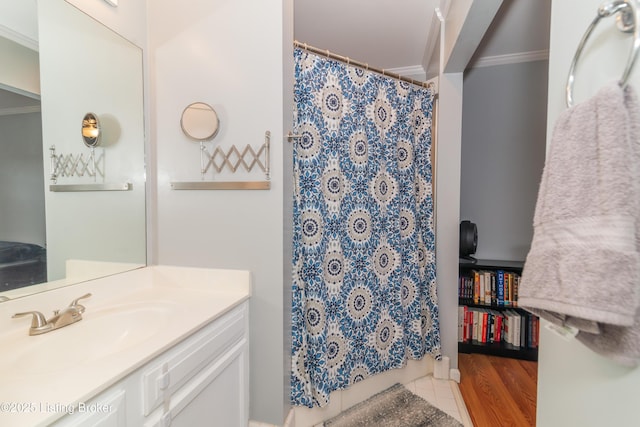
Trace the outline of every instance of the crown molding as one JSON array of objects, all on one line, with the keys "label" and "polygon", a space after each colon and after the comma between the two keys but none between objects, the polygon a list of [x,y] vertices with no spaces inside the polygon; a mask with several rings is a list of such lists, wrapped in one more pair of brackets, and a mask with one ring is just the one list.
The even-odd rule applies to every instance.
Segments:
[{"label": "crown molding", "polygon": [[501,55],[480,57],[471,64],[470,68],[477,68],[519,63],[548,60],[549,56],[549,50],[540,50],[538,51],[532,51]]},{"label": "crown molding", "polygon": [[386,71],[419,81],[426,81],[426,75],[425,71],[422,66],[417,65],[415,66],[400,67],[387,69],[384,71]]},{"label": "crown molding", "polygon": [[[470,68],[478,68],[518,63],[539,61],[548,60],[549,54],[549,50],[541,50],[537,51],[521,52],[519,53],[482,57],[471,63]],[[391,68],[384,70],[398,75],[420,81],[426,81],[426,73],[423,67],[419,65],[412,66]]]},{"label": "crown molding", "polygon": [[38,41],[26,36],[11,29],[1,24],[0,25],[0,36],[10,40],[32,50],[37,52],[39,49],[39,45]]},{"label": "crown molding", "polygon": [[3,108],[0,109],[0,116],[5,116],[21,114],[37,113],[41,111],[40,106],[27,106],[25,107]]}]

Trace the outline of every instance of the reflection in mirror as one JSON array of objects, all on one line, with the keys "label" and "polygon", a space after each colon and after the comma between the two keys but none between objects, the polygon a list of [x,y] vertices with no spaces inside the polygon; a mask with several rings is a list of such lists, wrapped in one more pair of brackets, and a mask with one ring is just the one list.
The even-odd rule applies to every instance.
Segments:
[{"label": "reflection in mirror", "polygon": [[[138,267],[146,263],[144,132],[142,84],[142,52],[139,48],[63,0],[37,0],[37,18],[33,1],[7,0],[16,3],[10,9],[31,11],[37,31],[24,31],[26,38],[39,36],[39,42],[27,49],[35,59],[36,87],[21,87],[4,72],[10,68],[17,68],[19,73],[26,74],[27,61],[13,49],[3,49],[3,42],[12,34],[21,34],[21,29],[10,17],[0,16],[0,53],[5,61],[11,61],[12,67],[0,67],[0,88],[29,99],[37,105],[42,92],[42,102],[35,114],[2,115],[3,102],[0,94],[0,132],[5,136],[9,130],[19,129],[28,134],[16,133],[0,141],[0,242],[18,243],[11,247],[0,245],[0,296],[12,298]],[[110,161],[104,166],[113,180],[133,182],[133,192],[107,192],[57,193],[44,190],[51,172],[49,162],[43,162],[53,145],[65,153],[77,151],[79,140],[84,135],[78,135],[78,120],[90,109],[105,120],[90,129],[108,135],[109,141],[98,135],[89,135],[88,143],[101,146],[109,145]],[[92,57],[92,66],[87,69],[86,56],[77,52],[101,52]],[[26,161],[38,164],[27,173]],[[27,116],[35,116],[36,123],[26,123]],[[40,218],[26,221],[37,214]],[[12,279],[20,275],[20,283]]]},{"label": "reflection in mirror", "polygon": [[184,133],[191,138],[199,142],[209,140],[214,138],[218,131],[219,125],[218,117],[214,109],[209,104],[199,102],[188,105],[183,112],[181,119],[181,126]]},{"label": "reflection in mirror", "polygon": [[82,127],[81,131],[84,144],[88,147],[93,148],[99,146],[100,144],[101,131],[98,117],[92,113],[86,113],[82,121]]},{"label": "reflection in mirror", "polygon": [[[11,66],[0,67],[0,158],[0,292],[47,281],[44,183],[39,76],[38,54],[34,50],[7,38],[0,37],[0,56],[5,60],[9,57]],[[35,3],[21,2],[20,7],[34,8],[31,12],[35,17]],[[2,13],[0,19],[5,19],[6,14]]]}]

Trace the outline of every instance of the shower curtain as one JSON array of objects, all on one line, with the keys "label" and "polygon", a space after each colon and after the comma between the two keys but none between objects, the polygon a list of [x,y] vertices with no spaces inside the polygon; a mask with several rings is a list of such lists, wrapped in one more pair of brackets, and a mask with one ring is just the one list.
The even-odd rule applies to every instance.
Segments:
[{"label": "shower curtain", "polygon": [[313,54],[297,48],[295,52],[295,133],[300,135],[294,147],[292,346],[291,399],[294,405],[323,406],[329,403],[329,392],[347,387],[369,376],[405,365],[408,358],[419,359],[428,354],[440,359],[440,340],[435,275],[435,244],[432,190],[431,139],[432,91]]}]

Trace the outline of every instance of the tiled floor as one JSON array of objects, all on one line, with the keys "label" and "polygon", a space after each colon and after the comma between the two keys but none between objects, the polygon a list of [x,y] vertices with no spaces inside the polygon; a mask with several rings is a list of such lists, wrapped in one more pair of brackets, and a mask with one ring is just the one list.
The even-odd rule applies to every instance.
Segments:
[{"label": "tiled floor", "polygon": [[453,381],[433,378],[432,376],[426,376],[404,385],[407,389],[419,396],[458,420],[466,427],[473,427],[472,423],[461,395],[457,384]]},{"label": "tiled floor", "polygon": [[[466,427],[473,427],[473,424],[468,413],[457,383],[455,381],[432,378],[434,377],[430,375],[404,384],[407,389],[450,415],[462,423]],[[292,409],[283,427],[308,427],[312,425],[315,427],[323,425],[321,423],[310,423],[303,419],[295,420],[295,415]],[[277,427],[264,424],[252,422],[249,427]]]}]

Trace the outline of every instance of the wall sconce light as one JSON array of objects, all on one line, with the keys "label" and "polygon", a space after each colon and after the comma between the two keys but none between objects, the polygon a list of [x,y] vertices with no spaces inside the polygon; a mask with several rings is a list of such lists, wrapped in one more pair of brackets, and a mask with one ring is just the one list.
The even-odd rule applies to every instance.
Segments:
[{"label": "wall sconce light", "polygon": [[[51,179],[50,191],[59,192],[84,191],[127,191],[132,190],[132,184],[128,182],[122,183],[96,183],[98,177],[105,178],[104,169],[104,152],[97,159],[95,151],[96,147],[100,146],[103,137],[99,119],[96,114],[89,112],[82,119],[81,135],[84,145],[91,150],[87,159],[83,153],[77,154],[58,154],[54,145],[50,147],[51,169]],[[82,178],[86,176],[93,178],[93,183],[89,184],[82,183],[70,184],[57,184],[58,177],[73,178]]]}]

